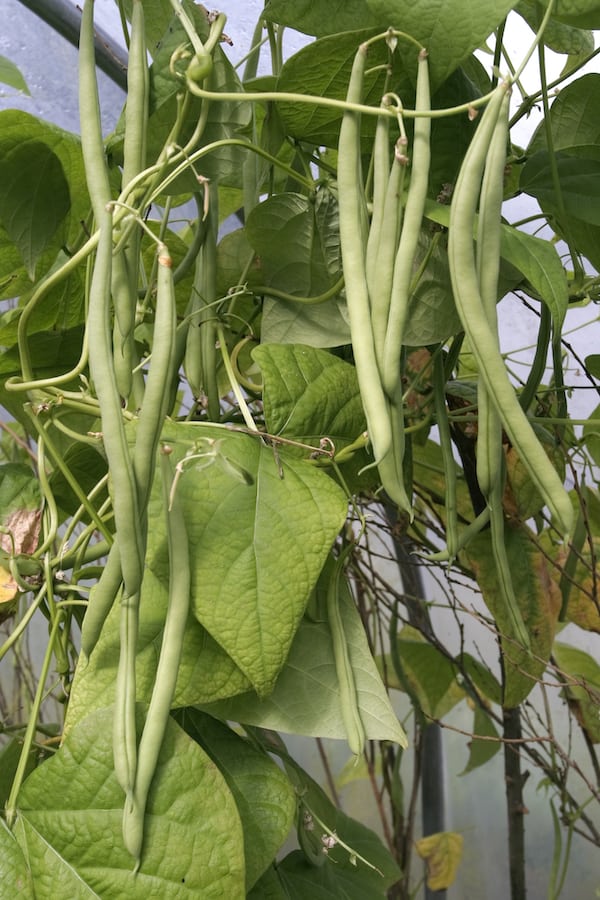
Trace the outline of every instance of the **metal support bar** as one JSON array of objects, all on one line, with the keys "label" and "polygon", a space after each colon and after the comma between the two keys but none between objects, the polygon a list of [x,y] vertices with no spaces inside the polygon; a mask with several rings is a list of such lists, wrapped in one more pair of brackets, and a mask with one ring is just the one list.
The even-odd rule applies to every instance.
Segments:
[{"label": "metal support bar", "polygon": [[[80,9],[67,0],[19,0],[24,6],[39,17],[74,46],[78,48],[81,17]],[[102,29],[96,28],[95,33],[96,59],[98,67],[114,82],[125,91],[127,84],[127,69],[128,59],[126,51],[121,47]]]}]

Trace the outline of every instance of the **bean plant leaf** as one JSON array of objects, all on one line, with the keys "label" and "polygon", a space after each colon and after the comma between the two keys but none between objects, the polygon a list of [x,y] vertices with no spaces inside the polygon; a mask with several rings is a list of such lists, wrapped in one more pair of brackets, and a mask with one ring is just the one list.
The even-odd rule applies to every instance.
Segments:
[{"label": "bean plant leaf", "polygon": [[202,746],[218,767],[226,781],[236,803],[242,824],[244,837],[244,854],[246,869],[246,890],[250,889],[267,868],[282,846],[293,823],[297,802],[294,790],[289,780],[279,767],[266,755],[255,748],[225,725],[196,709],[188,708],[177,712],[175,718],[190,737]]},{"label": "bean plant leaf", "polygon": [[[501,749],[501,740],[489,714],[477,704],[474,709],[473,730],[473,736],[469,742],[469,757],[465,768],[461,774],[464,775],[485,764]],[[480,735],[481,739],[475,736]],[[489,738],[487,740],[481,738]]]},{"label": "bean plant leaf", "polygon": [[340,297],[316,306],[280,301],[266,296],[263,307],[261,330],[261,341],[265,343],[304,343],[321,348],[335,347],[347,345],[351,342],[350,329],[346,304]]},{"label": "bean plant leaf", "polygon": [[313,858],[309,864],[304,852],[295,852],[287,856],[277,867],[288,896],[300,898],[315,898],[346,897],[351,899],[385,897],[387,891],[400,877],[399,867],[380,839],[371,829],[345,814],[333,804],[321,787],[286,753],[280,753],[281,759],[302,803],[302,809],[311,815],[314,828],[304,828],[304,834],[323,857],[321,837],[324,833],[323,825],[347,845],[336,844],[328,853],[323,865],[316,865]]},{"label": "bean plant leaf", "polygon": [[454,882],[457,870],[462,857],[463,847],[463,836],[454,832],[441,832],[417,840],[415,844],[418,854],[427,862],[427,885],[430,891],[446,890]]},{"label": "bean plant leaf", "polygon": [[456,680],[456,669],[453,663],[435,647],[425,641],[415,629],[406,626],[397,637],[397,652],[402,671],[396,673],[391,657],[386,657],[386,670],[388,674],[388,683],[392,686],[408,692],[426,716],[435,719],[441,719],[458,703],[464,699],[465,693]]},{"label": "bean plant leaf", "polygon": [[525,699],[543,673],[551,652],[561,601],[560,590],[551,577],[545,555],[531,540],[525,527],[514,528],[506,526],[504,536],[516,599],[531,642],[531,653],[524,650],[515,639],[510,619],[498,591],[498,583],[489,531],[480,533],[463,552],[483,594],[483,599],[493,615],[499,630],[504,662],[504,683],[503,704],[505,708],[514,708]]},{"label": "bean plant leaf", "polygon": [[60,160],[50,147],[41,141],[32,140],[16,147],[0,158],[0,219],[9,236],[18,248],[30,278],[34,278],[36,264],[40,256],[54,238],[70,207],[70,190]]},{"label": "bean plant leaf", "polygon": [[[52,197],[47,197],[45,186],[40,184],[37,204],[43,215],[48,215],[51,222],[57,218],[65,203],[65,181],[68,188],[69,206],[67,207],[66,238],[68,242],[80,240],[82,228],[81,222],[86,219],[89,208],[89,200],[79,137],[22,111],[14,110],[0,111],[0,155],[2,176],[0,194],[4,198],[10,189],[6,182],[5,172],[20,171],[19,153],[24,152],[23,160],[28,164],[32,180],[30,188],[36,184],[39,173],[33,168],[38,154],[41,162],[46,162],[59,192],[56,198],[58,213],[51,208]],[[62,179],[56,164],[48,153],[44,158],[42,149],[37,147],[41,142],[56,156],[62,171]],[[0,214],[0,219],[4,220],[4,214]],[[33,152],[27,148],[33,146]],[[34,227],[41,227],[40,222]]]},{"label": "bean plant leaf", "polygon": [[36,895],[51,896],[60,884],[61,895],[76,899],[87,897],[170,898],[241,898],[245,897],[242,831],[235,803],[223,777],[204,751],[173,721],[169,720],[148,802],[141,870],[134,876],[132,861],[120,838],[124,796],[114,773],[112,738],[113,708],[94,712],[71,732],[58,752],[30,775],[20,791],[17,817],[14,833],[36,885]]},{"label": "bean plant leaf", "polygon": [[600,2],[597,0],[538,0],[539,5],[544,9],[548,7],[549,2],[553,2],[553,7],[552,16],[575,27],[594,29],[600,28]]},{"label": "bean plant leaf", "polygon": [[[598,159],[598,149],[600,145],[600,124],[595,112],[600,102],[600,73],[588,73],[565,86],[554,100],[550,110],[550,123],[554,152],[564,151],[568,156],[579,155],[583,152],[580,148],[586,148],[583,155],[590,159]],[[553,225],[561,236],[568,235],[572,243],[596,268],[600,268],[600,227],[582,222],[578,216],[562,216],[559,222],[554,221]],[[547,149],[545,128],[543,123],[536,129],[527,149],[528,156],[533,156],[536,152]]]},{"label": "bean plant leaf", "polygon": [[3,56],[0,56],[0,83],[5,84],[12,88],[25,94],[30,95],[25,79],[17,66],[10,60]]},{"label": "bean plant leaf", "polygon": [[301,194],[285,193],[274,196],[259,204],[250,212],[246,224],[246,237],[257,255],[264,285],[300,298],[317,296],[327,291],[339,280],[341,273],[337,204],[330,192],[321,190],[314,201]]},{"label": "bean plant leaf", "polygon": [[14,835],[9,829],[3,819],[0,819],[0,883],[2,892],[7,897],[17,897],[21,900],[34,900],[39,895],[34,890],[31,872],[28,866],[27,861]]},{"label": "bean plant leaf", "polygon": [[[354,57],[360,44],[377,32],[352,30],[323,38],[303,48],[287,60],[282,68],[277,84],[277,91],[345,100]],[[389,65],[389,56],[385,41],[380,41],[369,47],[369,69],[364,78],[362,99],[364,104],[379,107],[383,93],[392,90],[404,99],[414,94],[413,83],[406,72],[409,65],[416,71],[417,50],[411,45],[402,44],[402,52],[396,52],[391,59],[392,73],[388,87],[382,67]],[[341,110],[300,102],[282,101],[278,106],[282,121],[288,134],[300,141],[327,147],[337,148],[342,117]],[[376,116],[363,116],[361,124],[361,147],[365,153],[370,152],[374,135]],[[331,24],[331,15],[328,9],[326,16]],[[350,28],[358,27],[356,22]],[[336,23],[333,30],[338,31]]]},{"label": "bean plant leaf", "polygon": [[[341,702],[330,631],[327,623],[310,621],[305,618],[299,628],[282,671],[270,696],[261,700],[251,694],[246,694],[203,707],[207,712],[225,720],[231,720],[287,733],[346,740],[346,731],[341,712]],[[341,613],[357,690],[360,713],[367,739],[395,741],[402,746],[406,746],[406,737],[391,706],[368,645],[361,620],[350,596],[342,590]]]},{"label": "bean plant leaf", "polygon": [[337,451],[355,440],[366,427],[354,366],[323,350],[301,344],[265,344],[254,349],[253,356],[260,366],[264,378],[263,400],[267,429],[272,433],[317,446],[324,435],[331,439]]},{"label": "bean plant leaf", "polygon": [[[556,249],[550,242],[536,237],[506,224],[502,224],[501,251],[503,259],[522,274],[549,309],[557,329],[560,330],[568,304],[568,286],[565,272]],[[436,203],[428,202],[426,206],[426,217],[447,227],[449,220],[449,207]]]},{"label": "bean plant leaf", "polygon": [[406,0],[367,0],[333,4],[328,0],[314,0],[300,3],[295,0],[269,0],[265,10],[265,18],[292,27],[309,34],[321,36],[358,27],[384,30],[391,26],[402,30],[428,48],[433,85],[440,85],[476,49],[480,47],[488,36],[516,4],[516,0],[484,0],[474,6],[466,0],[434,0],[425,5]]},{"label": "bean plant leaf", "polygon": [[584,651],[561,642],[557,642],[554,648],[554,655],[560,671],[566,678],[565,694],[574,713],[584,731],[591,741],[595,743],[600,743],[600,724],[598,714],[600,703],[600,667],[594,658]]},{"label": "bean plant leaf", "polygon": [[347,515],[347,500],[342,490],[329,478],[305,460],[298,460],[283,447],[273,450],[256,437],[216,428],[170,424],[163,437],[172,442],[177,462],[199,438],[219,441],[219,453],[247,474],[249,483],[242,483],[217,464],[207,471],[191,466],[185,468],[180,487],[192,555],[192,596],[195,616],[223,648],[262,696],[270,691],[283,664],[310,595],[331,546]]},{"label": "bean plant leaf", "polygon": [[379,23],[364,0],[305,0],[267,0],[264,12],[265,20],[281,24],[302,32],[319,37],[333,33],[349,31],[359,28],[375,28]]},{"label": "bean plant leaf", "polygon": [[[600,226],[599,202],[600,198],[600,160],[575,158],[561,153],[553,153],[559,180],[562,199],[566,213],[594,226]],[[524,192],[536,198],[545,208],[557,210],[558,204],[552,174],[550,155],[547,151],[540,151],[530,158],[521,173],[520,186]]]},{"label": "bean plant leaf", "polygon": [[[546,26],[543,36],[543,41],[546,46],[557,53],[573,55],[583,54],[587,55],[594,50],[594,39],[591,31],[570,25],[560,21],[552,16]],[[520,0],[514,9],[529,25],[533,32],[537,32],[540,21],[540,5],[534,0]]]}]

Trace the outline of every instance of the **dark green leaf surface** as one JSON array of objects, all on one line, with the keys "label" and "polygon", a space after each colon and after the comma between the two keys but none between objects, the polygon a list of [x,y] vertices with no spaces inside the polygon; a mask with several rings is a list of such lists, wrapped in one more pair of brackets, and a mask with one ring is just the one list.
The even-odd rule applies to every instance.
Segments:
[{"label": "dark green leaf surface", "polygon": [[177,713],[175,718],[189,735],[198,743],[213,760],[224,777],[235,800],[242,824],[244,839],[244,852],[246,868],[246,889],[250,889],[267,868],[283,844],[293,823],[296,806],[296,795],[288,778],[269,756],[259,751],[225,725],[198,710],[188,708]]},{"label": "dark green leaf surface", "polygon": [[[60,160],[48,145],[40,141],[31,140],[14,148],[0,157],[0,219],[10,238],[19,250],[28,273],[33,280],[37,261],[40,256],[54,238],[70,207],[70,191]],[[62,235],[58,235],[58,246],[62,241]]]}]

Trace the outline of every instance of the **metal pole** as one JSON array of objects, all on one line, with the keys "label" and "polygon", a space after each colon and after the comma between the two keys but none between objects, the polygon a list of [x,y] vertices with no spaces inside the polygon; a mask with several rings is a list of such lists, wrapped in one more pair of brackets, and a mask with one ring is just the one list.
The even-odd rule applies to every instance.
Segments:
[{"label": "metal pole", "polygon": [[[74,46],[78,47],[81,16],[81,11],[68,0],[19,0],[24,6],[39,17]],[[100,28],[95,28],[96,59],[98,67],[114,82],[126,91],[127,67],[128,58],[126,51],[113,41],[111,37]]]}]

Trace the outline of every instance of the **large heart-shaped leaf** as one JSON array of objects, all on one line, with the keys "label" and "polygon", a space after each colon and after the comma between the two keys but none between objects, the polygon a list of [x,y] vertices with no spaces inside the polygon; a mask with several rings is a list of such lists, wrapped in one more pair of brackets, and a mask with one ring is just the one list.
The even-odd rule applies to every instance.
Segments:
[{"label": "large heart-shaped leaf", "polygon": [[[354,58],[359,45],[377,32],[351,30],[340,34],[336,25],[334,35],[323,38],[303,48],[287,60],[282,69],[277,84],[277,89],[282,92],[345,100]],[[384,91],[392,90],[404,99],[414,94],[413,82],[407,73],[412,69],[415,73],[417,53],[414,45],[403,43],[391,59],[385,42],[381,41],[369,46],[369,70],[364,76],[362,98],[364,103],[378,108]],[[284,101],[279,106],[282,120],[288,133],[300,141],[337,148],[342,117],[341,110],[303,102]],[[375,129],[376,116],[364,116],[361,123],[361,146],[365,153],[370,152]],[[388,83],[385,73],[391,63],[392,69]],[[360,22],[356,22],[351,28],[360,28]]]},{"label": "large heart-shaped leaf", "polygon": [[0,158],[0,218],[10,238],[18,248],[29,275],[33,279],[37,262],[41,254],[51,242],[70,207],[70,190],[60,160],[50,147],[42,141],[31,140],[18,146]]},{"label": "large heart-shaped leaf", "polygon": [[202,470],[202,459],[186,468],[179,483],[189,539],[192,562],[192,602],[195,616],[240,668],[260,695],[270,691],[285,660],[307,602],[333,542],[347,515],[347,500],[341,488],[306,460],[298,459],[283,448],[275,449],[265,445],[260,437],[207,426],[169,424],[162,437],[172,443],[176,462],[200,441],[217,441],[219,456],[246,474],[245,482],[233,477],[230,470],[217,464]]},{"label": "large heart-shaped leaf", "polygon": [[244,897],[244,863],[241,825],[233,798],[219,770],[199,746],[170,719],[148,800],[141,868],[134,876],[132,859],[124,847],[121,834],[124,797],[113,770],[112,725],[114,709],[96,711],[74,728],[58,752],[30,775],[19,794],[17,818],[14,833],[31,872],[37,899],[50,900],[59,894],[68,898],[121,897],[143,900],[170,898],[174,900]]},{"label": "large heart-shaped leaf", "polygon": [[[67,241],[76,241],[81,237],[81,221],[85,220],[89,207],[89,202],[80,143],[78,137],[27,113],[16,110],[0,111],[0,160],[18,175],[21,169],[22,159],[30,173],[29,196],[30,210],[35,198],[34,189],[39,189],[37,205],[42,215],[49,216],[49,224],[56,220],[57,216],[67,212]],[[52,208],[52,197],[47,196],[46,186],[40,183],[40,173],[35,169],[36,161],[46,166],[48,173],[58,190],[57,199],[58,214]],[[6,181],[3,173],[1,193],[3,199],[13,189]],[[51,225],[33,221],[31,227],[37,236],[37,229],[50,229]],[[65,211],[65,181],[68,186],[69,203]],[[26,196],[28,184],[22,185],[22,193]],[[60,165],[60,172],[52,156],[56,157]],[[43,151],[40,144],[46,145]]]},{"label": "large heart-shaped leaf", "polygon": [[[422,43],[429,51],[433,84],[438,85],[468,57],[472,51],[483,45],[486,39],[516,4],[518,0],[480,0],[475,4],[467,0],[430,0],[426,3],[417,3],[412,0],[353,0],[343,3],[326,0],[304,0],[268,0],[265,11],[265,18],[317,36],[321,36],[355,28],[379,28],[383,31],[391,26],[400,29]],[[588,0],[588,5],[595,1]]]},{"label": "large heart-shaped leaf", "polygon": [[[231,720],[288,733],[346,740],[346,730],[341,712],[341,701],[330,630],[327,622],[313,622],[305,619],[298,630],[285,665],[270,696],[262,700],[251,694],[244,694],[237,697],[203,706],[209,713],[225,720]],[[406,736],[392,708],[369,648],[361,619],[347,591],[341,591],[340,609],[356,687],[361,718],[367,738],[373,740],[390,740],[406,746]]]},{"label": "large heart-shaped leaf", "polygon": [[200,744],[217,765],[222,773],[235,800],[242,823],[244,836],[244,852],[246,867],[246,889],[250,889],[267,868],[283,844],[293,823],[297,800],[295,792],[289,780],[279,767],[265,754],[259,751],[225,725],[195,708],[180,710],[176,715],[177,720],[191,737]]},{"label": "large heart-shaped leaf", "polygon": [[567,214],[595,226],[600,226],[600,160],[574,157],[561,153],[553,153],[551,158],[548,151],[542,150],[530,158],[523,169],[520,180],[520,187],[526,193],[536,198],[544,208],[557,211],[559,206],[554,184],[551,163],[556,166],[564,209]]},{"label": "large heart-shaped leaf", "polygon": [[308,297],[317,296],[329,290],[339,278],[341,270],[337,204],[331,193],[323,191],[313,202],[303,195],[292,193],[279,194],[255,206],[248,217],[245,230],[246,236],[259,258],[264,285],[297,297]]},{"label": "large heart-shaped leaf", "polygon": [[337,450],[356,439],[366,426],[354,367],[328,352],[302,344],[265,344],[254,349],[253,356],[260,366],[264,380],[263,401],[267,426],[271,433],[318,445],[319,440],[326,435],[332,440]]}]

